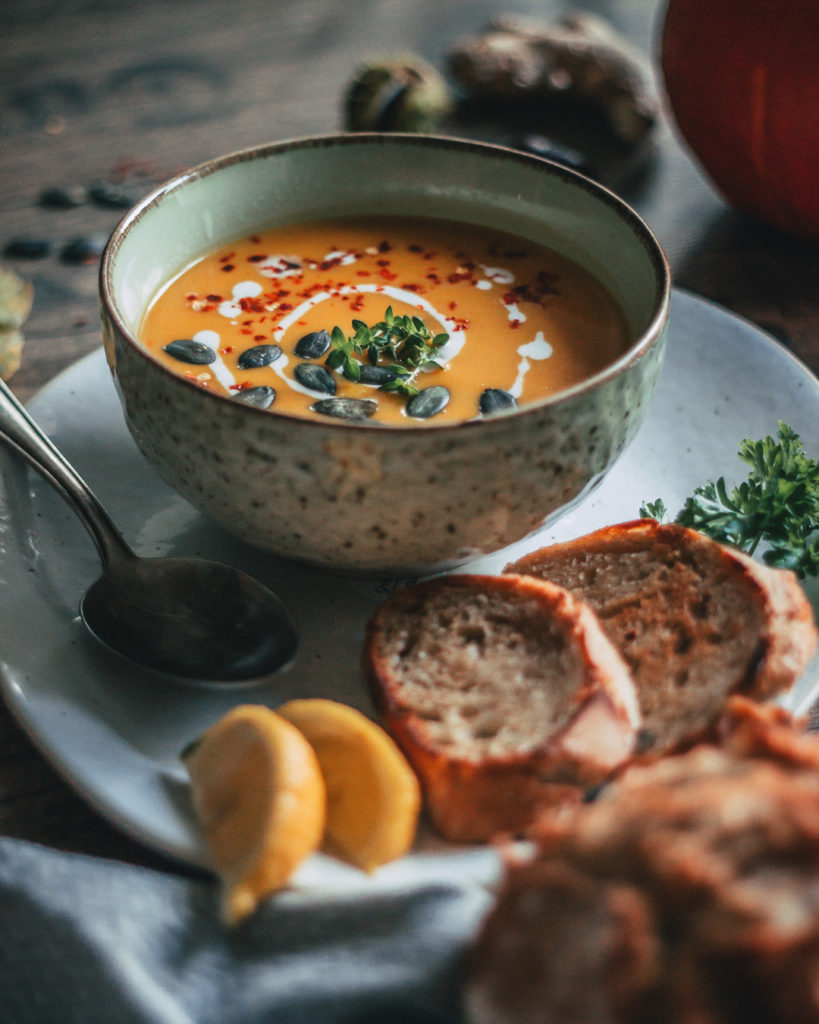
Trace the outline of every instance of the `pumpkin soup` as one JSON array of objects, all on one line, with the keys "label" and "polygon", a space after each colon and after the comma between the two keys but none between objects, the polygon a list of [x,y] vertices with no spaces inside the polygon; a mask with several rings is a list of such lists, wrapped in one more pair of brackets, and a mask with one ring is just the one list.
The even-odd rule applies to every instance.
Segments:
[{"label": "pumpkin soup", "polygon": [[287,226],[261,232],[224,246],[189,266],[158,294],[145,314],[140,333],[143,343],[163,363],[201,387],[276,412],[319,418],[333,417],[391,425],[468,420],[525,404],[570,387],[607,366],[626,350],[629,340],[624,315],[608,292],[585,270],[553,251],[518,237],[458,223],[423,218],[361,217]]}]

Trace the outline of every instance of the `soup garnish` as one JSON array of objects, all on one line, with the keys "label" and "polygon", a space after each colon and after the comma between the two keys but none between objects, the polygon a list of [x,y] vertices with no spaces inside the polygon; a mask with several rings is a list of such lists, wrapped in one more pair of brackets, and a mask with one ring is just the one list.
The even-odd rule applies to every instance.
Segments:
[{"label": "soup garnish", "polygon": [[142,342],[164,363],[199,386],[271,411],[314,418],[330,417],[392,425],[458,421],[498,414],[568,388],[603,369],[625,351],[630,340],[623,313],[604,287],[582,267],[542,245],[498,231],[444,220],[376,216],[322,221],[271,229],[228,244],[196,261],[157,294],[139,329]]}]

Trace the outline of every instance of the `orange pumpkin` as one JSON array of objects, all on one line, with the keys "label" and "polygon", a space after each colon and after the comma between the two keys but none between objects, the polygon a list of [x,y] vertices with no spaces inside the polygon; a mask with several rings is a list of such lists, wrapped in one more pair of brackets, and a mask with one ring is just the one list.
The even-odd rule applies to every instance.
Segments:
[{"label": "orange pumpkin", "polygon": [[710,177],[731,204],[787,231],[819,238],[819,0],[669,0],[662,28],[660,60],[670,107],[682,135]]}]

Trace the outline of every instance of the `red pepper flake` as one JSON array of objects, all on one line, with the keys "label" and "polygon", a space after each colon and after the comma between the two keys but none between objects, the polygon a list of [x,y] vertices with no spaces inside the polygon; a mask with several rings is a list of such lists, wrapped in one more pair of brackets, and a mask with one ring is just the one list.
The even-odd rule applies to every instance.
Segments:
[{"label": "red pepper flake", "polygon": [[235,252],[230,252],[219,257],[219,262],[225,263],[231,261],[235,256]]},{"label": "red pepper flake", "polygon": [[247,261],[251,263],[256,263],[263,262],[266,258],[266,254],[253,254],[248,257]]},{"label": "red pepper flake", "polygon": [[325,271],[334,268],[341,264],[344,254],[343,254],[326,259],[319,264],[319,269]]},{"label": "red pepper flake", "polygon": [[255,244],[258,244],[260,241],[260,237],[256,234],[252,234],[254,235],[249,236],[251,241]]},{"label": "red pepper flake", "polygon": [[365,270],[360,270],[356,271],[357,276],[365,277],[369,277],[372,276],[371,271]]},{"label": "red pepper flake", "polygon": [[434,257],[438,255],[437,251],[431,250],[425,253],[423,257],[426,260],[430,260],[434,258]]},{"label": "red pepper flake", "polygon": [[426,278],[435,284],[440,284],[440,279],[438,275],[435,271],[431,271],[426,274]]},{"label": "red pepper flake", "polygon": [[254,332],[249,328],[242,328],[240,332],[244,335],[250,335]]},{"label": "red pepper flake", "polygon": [[234,270],[235,269],[233,264],[226,264],[221,268],[223,272],[229,272]]},{"label": "red pepper flake", "polygon": [[390,265],[390,260],[386,259],[380,259],[376,261],[376,265],[380,267],[386,267]]},{"label": "red pepper flake", "polygon": [[251,381],[247,380],[230,385],[230,390],[239,391],[245,390],[253,386]]},{"label": "red pepper flake", "polygon": [[557,294],[557,290],[552,283],[556,280],[557,275],[542,271],[538,273],[536,281],[521,284],[515,286],[503,296],[503,302],[508,305],[520,301],[542,304],[544,299],[548,295]]},{"label": "red pepper flake", "polygon": [[464,318],[452,318],[452,322],[454,323],[456,330],[463,331],[467,330],[469,328],[470,324],[469,320]]},{"label": "red pepper flake", "polygon": [[510,329],[516,329],[520,327],[521,321],[516,319],[512,319],[509,324]]},{"label": "red pepper flake", "polygon": [[279,312],[289,311],[293,309],[292,303],[285,303],[283,302],[279,304]]},{"label": "red pepper flake", "polygon": [[205,297],[209,302],[218,303],[222,301],[222,296],[217,294],[209,294]]},{"label": "red pepper flake", "polygon": [[408,246],[408,250],[415,253],[419,253],[423,252],[423,247],[419,244],[411,244]]},{"label": "red pepper flake", "polygon": [[395,280],[398,276],[397,274],[390,271],[385,267],[382,267],[379,272],[380,276],[386,280]]},{"label": "red pepper flake", "polygon": [[454,311],[457,307],[457,304],[454,300],[449,302],[448,307],[450,311]]},{"label": "red pepper flake", "polygon": [[[261,313],[265,311],[264,299],[258,297],[254,298],[244,297],[239,300],[238,304],[241,310],[246,313]],[[245,323],[249,323],[253,321],[245,321]]]},{"label": "red pepper flake", "polygon": [[404,290],[409,291],[415,293],[421,292],[423,290],[421,285],[414,283],[406,283],[402,286]]},{"label": "red pepper flake", "polygon": [[220,350],[221,354],[228,354],[232,352],[233,350],[233,346],[231,345],[226,345]]},{"label": "red pepper flake", "polygon": [[380,242],[378,248],[379,252],[385,253],[391,251],[392,247],[390,243],[385,239]]},{"label": "red pepper flake", "polygon": [[254,336],[254,340],[257,341],[264,341],[266,337],[264,334],[257,334],[255,335]]},{"label": "red pepper flake", "polygon": [[364,299],[362,295],[358,295],[350,304],[351,311],[359,312],[363,308],[364,304]]},{"label": "red pepper flake", "polygon": [[192,292],[187,294],[186,295],[185,297],[186,301],[191,302],[197,299],[197,293]]}]

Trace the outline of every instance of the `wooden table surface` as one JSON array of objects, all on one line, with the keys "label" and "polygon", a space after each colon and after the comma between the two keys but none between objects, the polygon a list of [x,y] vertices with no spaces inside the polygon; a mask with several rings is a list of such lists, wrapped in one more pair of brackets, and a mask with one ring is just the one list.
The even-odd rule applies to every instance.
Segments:
[{"label": "wooden table surface", "polygon": [[[148,0],[127,4],[118,0],[26,0],[5,9],[0,57],[0,251],[20,236],[47,241],[51,252],[40,259],[1,259],[35,284],[34,308],[25,329],[24,364],[10,383],[24,401],[59,371],[101,344],[97,307],[96,260],[76,263],[66,258],[65,247],[76,238],[107,237],[125,211],[92,200],[70,209],[52,209],[39,202],[44,188],[115,184],[133,200],[175,172],[215,155],[270,140],[339,130],[341,92],[364,57],[415,51],[440,68],[456,37],[477,31],[504,6],[492,0],[356,0],[355,4],[336,0]],[[815,371],[819,370],[819,246],[766,229],[728,208],[685,152],[663,112],[650,157],[631,174],[614,164],[598,171],[645,219],[667,251],[676,284],[717,302],[770,331]],[[62,782],[0,705],[0,832],[70,849],[142,863],[173,867],[109,826]],[[657,0],[589,0],[583,6],[604,15],[653,59],[662,6]],[[553,0],[520,0],[507,10],[555,19],[576,5]],[[493,141],[514,142],[503,124],[488,129]],[[0,645],[6,613],[0,608]],[[541,130],[553,132],[547,118]]]}]

